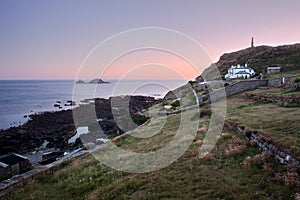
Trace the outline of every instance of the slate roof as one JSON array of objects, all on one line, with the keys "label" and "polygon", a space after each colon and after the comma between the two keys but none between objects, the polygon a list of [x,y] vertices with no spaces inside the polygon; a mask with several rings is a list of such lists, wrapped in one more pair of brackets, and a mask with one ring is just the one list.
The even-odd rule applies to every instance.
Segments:
[{"label": "slate roof", "polygon": [[248,67],[244,66],[231,66],[232,69],[245,69],[254,70],[252,68],[247,66]]},{"label": "slate roof", "polygon": [[250,73],[242,71],[238,72],[234,74],[250,74]]},{"label": "slate roof", "polygon": [[28,160],[27,158],[17,154],[8,154],[10,155],[6,155],[0,158],[0,162],[9,166],[13,165],[17,163],[19,163],[23,161]]},{"label": "slate roof", "polygon": [[282,68],[280,67],[267,67],[268,70],[280,70]]}]

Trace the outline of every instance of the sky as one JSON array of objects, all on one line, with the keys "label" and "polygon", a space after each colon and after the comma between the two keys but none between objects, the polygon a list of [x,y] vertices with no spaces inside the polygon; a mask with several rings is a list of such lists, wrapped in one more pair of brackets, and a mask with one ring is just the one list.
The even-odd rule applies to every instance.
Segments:
[{"label": "sky", "polygon": [[[119,33],[131,29],[147,27],[158,27],[175,30],[192,38],[205,50],[212,62],[216,62],[223,53],[235,51],[250,46],[251,37],[254,37],[255,45],[268,45],[273,46],[285,44],[300,43],[300,1],[296,0],[277,1],[271,0],[228,0],[224,1],[218,0],[136,0],[46,0],[42,1],[36,0],[0,0],[0,79],[76,79],[84,62],[90,53],[98,44]],[[179,76],[187,79],[195,77],[199,71],[193,69],[190,64],[177,58],[169,52],[163,53],[159,52],[155,53],[147,51],[141,52],[132,52],[128,57],[114,62],[115,67],[111,67],[103,73],[101,68],[97,71],[90,71],[90,76],[103,77],[108,79],[124,77],[130,72],[130,78],[150,79],[155,78],[175,79]]]}]

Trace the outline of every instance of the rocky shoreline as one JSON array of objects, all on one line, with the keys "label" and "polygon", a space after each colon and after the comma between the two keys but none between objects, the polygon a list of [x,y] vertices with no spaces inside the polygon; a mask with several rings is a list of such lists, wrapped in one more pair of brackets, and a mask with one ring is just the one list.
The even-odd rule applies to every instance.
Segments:
[{"label": "rocky shoreline", "polygon": [[[124,96],[122,97],[112,97],[108,99],[99,98],[93,99],[94,102],[79,106],[73,109],[42,113],[30,115],[28,122],[22,125],[4,130],[0,130],[0,155],[3,155],[12,152],[23,154],[34,151],[39,148],[46,140],[48,143],[46,148],[53,148],[61,150],[67,150],[74,147],[74,145],[67,144],[69,139],[76,134],[76,126],[87,126],[89,130],[92,134],[99,130],[99,125],[100,125],[105,135],[116,134],[120,135],[124,132],[116,123],[114,117],[111,104],[112,100],[121,102],[125,99],[129,100],[129,111],[132,119],[138,126],[148,119],[141,114],[142,111],[161,101],[153,97],[137,96]],[[96,113],[97,121],[91,116],[85,114],[86,112],[90,112],[92,108]],[[75,127],[73,116],[74,112],[76,116],[82,116]],[[79,146],[82,145],[78,139],[74,144]]]}]

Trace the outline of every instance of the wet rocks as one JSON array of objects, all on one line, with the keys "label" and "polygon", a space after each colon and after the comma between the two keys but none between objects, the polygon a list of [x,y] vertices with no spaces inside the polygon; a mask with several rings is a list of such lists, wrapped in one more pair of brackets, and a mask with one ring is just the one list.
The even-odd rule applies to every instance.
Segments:
[{"label": "wet rocks", "polygon": [[68,101],[56,101],[56,104],[55,102],[54,107],[56,107],[60,109],[62,109],[64,107],[76,106],[76,102],[75,102],[71,100],[66,100]]},{"label": "wet rocks", "polygon": [[[76,130],[76,126],[88,126],[91,132],[97,132],[99,129],[99,124],[103,131],[104,129],[104,134],[108,135],[116,132],[121,135],[123,132],[117,125],[114,120],[114,116],[112,112],[111,103],[111,99],[103,99],[97,98],[95,102],[77,107],[72,110],[64,110],[53,112],[46,112],[39,114],[31,114],[27,123],[17,127],[12,127],[6,130],[0,130],[0,154],[6,154],[10,152],[24,153],[32,151],[36,148],[39,148],[46,139],[49,143],[46,147],[61,149],[68,148],[67,140],[71,138]],[[134,96],[128,96],[129,100],[129,113],[132,118],[136,118],[141,117],[140,112],[145,109],[161,101],[156,100],[152,97]],[[75,127],[74,120],[74,114],[80,118],[79,122]],[[97,119],[89,114],[91,110],[96,114]],[[118,101],[122,99],[122,97],[118,97]],[[69,103],[72,104],[71,100]],[[98,121],[98,119],[103,119]]]}]

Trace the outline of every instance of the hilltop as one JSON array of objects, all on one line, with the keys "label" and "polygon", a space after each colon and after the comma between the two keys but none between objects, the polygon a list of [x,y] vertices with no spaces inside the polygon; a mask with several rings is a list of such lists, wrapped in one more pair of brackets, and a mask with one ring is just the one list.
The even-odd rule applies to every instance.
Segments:
[{"label": "hilltop", "polygon": [[[264,46],[251,47],[234,52],[229,53],[225,53],[220,57],[219,61],[215,64],[223,77],[227,72],[228,68],[232,65],[243,64],[248,63],[248,65],[252,67],[258,74],[264,71],[265,67],[270,66],[281,66],[283,70],[287,70],[297,66],[300,68],[300,43],[296,43],[298,44],[276,46],[276,47],[267,46],[263,45]],[[204,70],[203,74],[204,76],[210,74],[214,69],[210,66]]]}]

